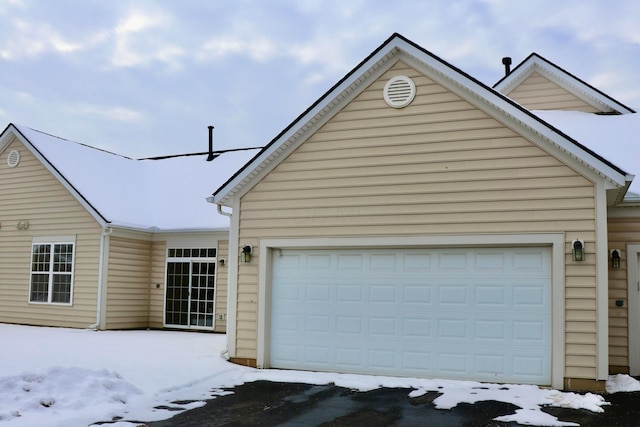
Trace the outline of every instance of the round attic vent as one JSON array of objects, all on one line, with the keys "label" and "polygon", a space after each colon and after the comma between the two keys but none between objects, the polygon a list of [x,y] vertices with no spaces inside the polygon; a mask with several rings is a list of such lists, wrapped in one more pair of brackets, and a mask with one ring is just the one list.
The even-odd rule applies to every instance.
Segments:
[{"label": "round attic vent", "polygon": [[388,81],[385,86],[383,91],[385,102],[390,106],[394,108],[402,108],[410,104],[414,99],[416,92],[416,88],[414,82],[409,77],[403,76],[395,76]]},{"label": "round attic vent", "polygon": [[12,150],[8,155],[7,159],[7,163],[9,167],[13,167],[12,168],[17,166],[20,160],[20,153],[16,150]]}]

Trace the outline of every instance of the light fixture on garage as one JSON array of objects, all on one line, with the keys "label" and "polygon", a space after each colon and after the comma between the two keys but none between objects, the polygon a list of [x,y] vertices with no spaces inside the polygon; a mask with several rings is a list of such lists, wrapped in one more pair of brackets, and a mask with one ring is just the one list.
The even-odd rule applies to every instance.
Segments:
[{"label": "light fixture on garage", "polygon": [[610,251],[611,261],[611,265],[613,269],[618,269],[620,268],[621,258],[621,254],[620,250],[616,249],[614,249]]},{"label": "light fixture on garage", "polygon": [[251,259],[252,251],[252,247],[249,245],[244,245],[241,251],[241,262],[245,263],[249,263]]},{"label": "light fixture on garage", "polygon": [[572,257],[573,261],[580,262],[584,261],[585,257],[585,253],[584,242],[585,241],[577,239],[579,240],[573,240],[572,243]]}]

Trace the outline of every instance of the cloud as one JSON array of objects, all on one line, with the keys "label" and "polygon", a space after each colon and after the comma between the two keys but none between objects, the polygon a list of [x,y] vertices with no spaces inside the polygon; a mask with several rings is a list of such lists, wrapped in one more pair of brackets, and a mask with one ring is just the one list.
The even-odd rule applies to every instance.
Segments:
[{"label": "cloud", "polygon": [[232,37],[228,36],[214,37],[208,40],[203,44],[202,49],[198,54],[198,58],[203,61],[222,58],[229,55],[245,55],[256,61],[265,61],[277,54],[277,49],[274,43],[266,37],[262,35],[257,34],[250,36],[239,36]]},{"label": "cloud", "polygon": [[74,114],[84,116],[91,115],[96,116],[114,121],[123,122],[128,122],[128,123],[140,121],[144,118],[143,114],[137,111],[128,108],[115,106],[102,106],[86,104],[81,104],[72,108]]},{"label": "cloud", "polygon": [[167,40],[167,34],[171,35],[172,21],[168,14],[156,8],[157,9],[132,9],[126,12],[125,16],[120,19],[113,31],[114,45],[110,63],[116,68],[137,67],[143,67],[155,62],[161,62],[175,69],[182,67],[181,59],[185,54],[185,50],[178,45]]},{"label": "cloud", "polygon": [[76,51],[82,48],[80,44],[72,42],[66,39],[50,26],[40,23],[34,23],[19,19],[13,19],[8,26],[13,28],[7,32],[11,35],[0,49],[0,58],[7,60],[17,60],[28,57],[32,57],[51,52],[55,52],[64,54]]}]

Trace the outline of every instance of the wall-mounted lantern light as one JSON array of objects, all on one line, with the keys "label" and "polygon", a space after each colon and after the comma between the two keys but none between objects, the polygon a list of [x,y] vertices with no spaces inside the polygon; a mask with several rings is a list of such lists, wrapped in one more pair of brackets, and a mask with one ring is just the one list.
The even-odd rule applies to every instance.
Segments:
[{"label": "wall-mounted lantern light", "polygon": [[581,262],[584,261],[585,257],[585,252],[584,241],[580,240],[573,240],[572,243],[572,257],[573,261],[577,262]]},{"label": "wall-mounted lantern light", "polygon": [[621,254],[620,250],[616,249],[614,249],[610,251],[611,261],[611,265],[613,269],[618,269],[620,268],[621,258]]},{"label": "wall-mounted lantern light", "polygon": [[220,258],[218,261],[221,266],[224,266],[226,262],[226,260],[224,258]]},{"label": "wall-mounted lantern light", "polygon": [[252,247],[249,245],[247,245],[242,248],[241,253],[241,262],[245,263],[249,263],[251,259],[252,251]]}]

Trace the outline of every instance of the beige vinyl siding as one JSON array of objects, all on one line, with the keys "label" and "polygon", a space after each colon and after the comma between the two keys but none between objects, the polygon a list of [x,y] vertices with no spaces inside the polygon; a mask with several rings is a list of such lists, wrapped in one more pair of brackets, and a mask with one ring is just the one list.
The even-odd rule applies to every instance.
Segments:
[{"label": "beige vinyl siding", "polygon": [[[596,318],[595,225],[595,191],[593,183],[499,122],[414,70],[400,63],[396,65],[342,110],[244,196],[240,204],[240,244],[258,245],[261,238],[344,236],[400,236],[404,235],[566,233],[566,377],[596,378]],[[257,273],[258,260],[239,266],[238,285],[237,358],[256,358]],[[399,74],[410,76],[416,82],[417,94],[413,104],[401,110],[388,107],[382,98],[382,89],[387,79]],[[586,241],[587,260],[577,265],[571,261],[570,244],[576,237]]]},{"label": "beige vinyl siding", "polygon": [[596,108],[550,80],[539,73],[534,72],[514,89],[507,96],[531,110],[564,110],[588,112],[600,112],[600,109]]},{"label": "beige vinyl siding", "polygon": [[[85,328],[96,322],[96,308],[101,226],[46,168],[15,138],[0,156],[0,322]],[[33,304],[28,302],[29,296],[31,246],[34,237],[43,238],[56,236],[75,236],[75,254],[72,305]],[[10,168],[7,164],[7,154],[14,149],[20,151],[21,159],[18,167]],[[17,230],[17,223],[21,221],[29,221],[28,230]]]},{"label": "beige vinyl siding", "polygon": [[144,328],[148,327],[150,314],[150,286],[149,280],[151,265],[151,241],[140,240],[117,237],[111,237],[109,244],[108,281],[106,304],[106,329],[125,329]]},{"label": "beige vinyl siding", "polygon": [[[613,371],[625,371],[629,366],[629,349],[628,336],[629,332],[628,321],[628,302],[627,251],[627,244],[635,244],[640,243],[640,217],[609,218],[608,223],[608,229],[609,249],[621,249],[621,269],[613,269],[609,267],[609,364]],[[621,307],[616,307],[615,300],[621,300],[626,303]]]},{"label": "beige vinyl siding", "polygon": [[[228,287],[228,272],[229,250],[229,240],[219,240],[217,250],[217,261],[216,274],[215,313],[216,315],[215,320],[214,331],[223,333],[226,332],[227,305]],[[219,261],[222,259],[226,260],[223,266]],[[220,314],[223,316],[224,320],[219,319]]]},{"label": "beige vinyl siding", "polygon": [[163,328],[164,324],[164,304],[165,292],[166,266],[167,246],[166,241],[153,241],[151,244],[151,265],[150,282],[151,284],[149,308],[149,327],[154,328]]}]

